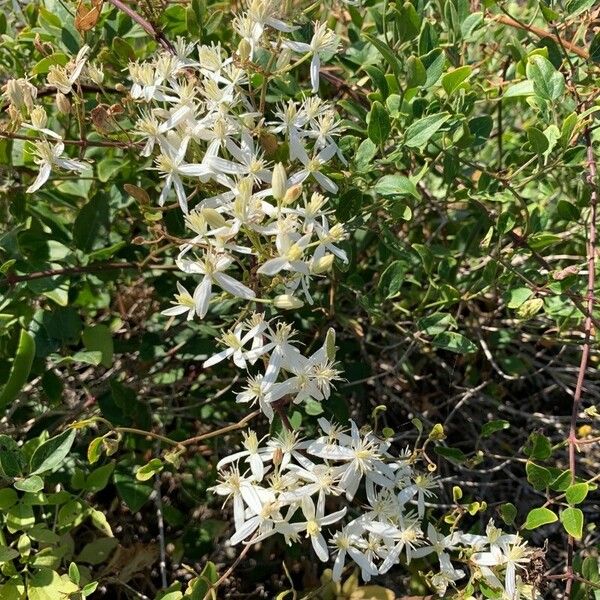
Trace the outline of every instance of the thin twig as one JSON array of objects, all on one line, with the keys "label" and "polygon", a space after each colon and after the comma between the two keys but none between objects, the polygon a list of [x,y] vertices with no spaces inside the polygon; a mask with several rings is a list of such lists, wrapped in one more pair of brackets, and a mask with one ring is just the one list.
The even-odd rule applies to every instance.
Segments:
[{"label": "thin twig", "polygon": [[[168,585],[166,562],[166,548],[164,524],[162,505],[162,498],[160,474],[156,473],[154,477],[154,499],[156,510],[159,545],[159,566],[162,588],[166,589]],[[156,444],[156,454],[160,455],[160,444]]]},{"label": "thin twig", "polygon": [[[5,279],[0,284],[4,284],[9,286],[13,286],[19,283],[48,277],[99,272],[113,270],[140,270],[141,266],[137,263],[125,262],[104,263],[100,262],[82,266],[70,267],[59,269],[50,269],[31,273],[23,275],[16,275],[10,272],[5,275]],[[176,268],[174,265],[164,265],[149,265],[145,268],[150,269],[170,270]]]},{"label": "thin twig", "polygon": [[[133,143],[124,141],[106,140],[101,140],[95,141],[86,138],[82,139],[65,139],[61,141],[67,145],[73,145],[81,147],[111,147],[131,149],[139,149],[142,145],[139,143]],[[33,142],[37,139],[25,135],[7,132],[0,132],[0,138],[23,140]]]},{"label": "thin twig", "polygon": [[248,553],[253,543],[252,539],[248,542],[247,542],[244,548],[233,563],[226,571],[217,581],[212,587],[212,589],[216,589],[228,578],[238,565]]},{"label": "thin twig", "polygon": [[[593,314],[595,287],[596,253],[597,186],[597,170],[590,131],[586,128],[584,135],[587,151],[587,181],[591,188],[590,203],[590,213],[588,227],[587,254],[588,272],[586,317],[584,323],[584,340],[573,401],[568,442],[569,467],[572,484],[576,479],[577,422],[589,359],[593,334]],[[567,545],[567,553],[565,597],[567,600],[571,598],[573,582],[575,578],[573,567],[573,561],[575,540],[573,536],[569,535]]]}]

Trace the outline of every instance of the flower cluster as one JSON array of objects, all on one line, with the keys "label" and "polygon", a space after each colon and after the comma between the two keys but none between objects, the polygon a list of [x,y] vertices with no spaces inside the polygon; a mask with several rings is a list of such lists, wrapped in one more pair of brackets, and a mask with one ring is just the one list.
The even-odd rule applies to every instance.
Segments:
[{"label": "flower cluster", "polygon": [[[518,535],[505,533],[490,521],[484,535],[468,534],[456,529],[447,534],[441,533],[432,522],[423,531],[426,498],[430,498],[437,483],[432,475],[418,472],[416,456],[407,449],[398,458],[391,455],[389,442],[378,437],[371,431],[361,431],[352,420],[348,431],[321,418],[319,422],[320,435],[314,439],[302,439],[297,432],[286,429],[265,441],[259,439],[254,431],[245,432],[242,451],[229,455],[218,463],[221,479],[212,490],[233,503],[235,530],[230,543],[255,543],[277,534],[290,544],[304,537],[309,539],[318,558],[325,562],[335,555],[332,578],[339,582],[346,561],[350,559],[359,566],[364,581],[385,573],[399,563],[409,564],[415,558],[434,557],[427,578],[439,595],[444,595],[449,586],[466,577],[466,568],[470,571],[471,580],[484,580],[492,590],[503,590],[506,598],[536,597],[521,575],[531,559],[532,552]],[[348,502],[360,499],[359,505],[349,509]],[[342,518],[353,516],[342,526]]]},{"label": "flower cluster", "polygon": [[[435,476],[418,470],[419,452],[417,448],[394,455],[391,442],[369,430],[361,431],[353,420],[344,428],[321,418],[317,437],[307,440],[290,426],[285,412],[290,405],[326,401],[341,373],[335,360],[335,332],[330,329],[320,349],[304,353],[298,332],[276,312],[313,303],[313,279],[329,274],[335,260],[349,262],[342,243],[347,236],[344,226],[335,221],[329,197],[338,191],[335,169],[347,164],[338,144],[343,128],[334,106],[319,96],[321,62],[337,52],[340,38],[323,23],[313,23],[311,39],[302,42],[277,0],[250,0],[245,11],[235,16],[233,26],[241,41],[231,54],[219,44],[199,45],[178,39],[172,51],[160,50],[152,59],[129,64],[130,87],[126,103],[136,106],[138,120],[133,133],[139,141],[141,157],[150,158],[163,183],[156,203],[181,208],[189,235],[175,242],[180,246],[175,262],[186,281],[178,284],[173,305],[162,312],[169,317],[203,318],[222,299],[243,304],[236,322],[218,339],[223,349],[204,361],[206,370],[227,359],[246,375],[236,401],[258,406],[271,423],[277,413],[284,427],[278,434],[261,441],[253,431],[244,432],[243,450],[227,456],[217,464],[221,479],[214,492],[232,501],[235,529],[230,543],[253,543],[278,533],[289,544],[306,536],[321,561],[334,557],[333,577],[339,581],[347,558],[358,564],[364,580],[387,573],[393,566],[422,558],[430,570],[425,577],[440,596],[460,581],[481,582],[510,600],[536,596],[523,577],[532,553],[519,536],[502,532],[491,521],[484,535],[465,533],[452,526],[448,534],[432,523],[425,524],[426,504],[434,500]],[[89,165],[64,155],[64,139],[50,128],[44,108],[36,105],[37,89],[24,79],[9,81],[3,89],[16,123],[37,136],[33,153],[40,172],[28,191],[40,189],[55,168],[79,172]],[[46,83],[57,90],[57,104],[66,111],[82,77],[101,85],[104,73],[87,62],[88,48],[84,46],[68,65],[51,67]],[[301,96],[268,93],[272,82],[285,83],[291,71],[310,60],[310,88]]]},{"label": "flower cluster", "polygon": [[[48,127],[48,117],[45,109],[40,103],[36,104],[38,90],[25,78],[8,80],[1,90],[8,103],[8,110],[13,127],[27,130],[34,133],[37,138],[33,143],[31,151],[34,162],[40,167],[35,181],[26,189],[27,193],[33,193],[42,187],[50,177],[52,170],[57,168],[66,171],[80,173],[90,168],[88,163],[66,157],[63,137]],[[72,109],[68,97],[82,80],[101,84],[104,77],[102,69],[88,61],[89,46],[84,45],[73,59],[64,66],[56,65],[50,66],[46,82],[49,88],[56,90],[56,103],[60,111],[67,113]]]}]

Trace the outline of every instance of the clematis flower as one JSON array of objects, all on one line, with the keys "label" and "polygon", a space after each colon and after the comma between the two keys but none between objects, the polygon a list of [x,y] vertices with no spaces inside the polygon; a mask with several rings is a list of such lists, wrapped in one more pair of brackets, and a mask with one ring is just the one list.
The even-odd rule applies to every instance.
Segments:
[{"label": "clematis flower", "polygon": [[89,164],[62,156],[64,151],[64,144],[61,140],[52,146],[47,140],[42,140],[35,143],[35,156],[34,161],[40,168],[39,172],[35,180],[27,189],[27,193],[32,193],[38,190],[48,179],[54,166],[68,171],[81,172],[89,168]]},{"label": "clematis flower", "polygon": [[310,68],[310,73],[313,93],[317,93],[319,86],[319,74],[321,62],[321,56],[325,54],[336,53],[339,46],[339,37],[324,23],[315,22],[314,27],[314,34],[309,44],[301,42],[291,41],[284,42],[285,46],[296,52],[305,54],[308,53],[312,56]]}]

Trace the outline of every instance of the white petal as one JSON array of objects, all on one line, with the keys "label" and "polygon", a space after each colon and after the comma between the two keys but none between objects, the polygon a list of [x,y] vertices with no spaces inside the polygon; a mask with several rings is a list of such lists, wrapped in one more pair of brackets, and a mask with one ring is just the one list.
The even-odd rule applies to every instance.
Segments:
[{"label": "white petal", "polygon": [[200,318],[204,318],[208,310],[212,286],[210,277],[205,276],[202,282],[197,287],[194,292],[194,296],[193,296],[196,306],[196,313]]},{"label": "white petal", "polygon": [[237,297],[250,300],[256,296],[255,292],[243,284],[231,277],[223,273],[214,273],[213,276],[215,282],[228,292]]},{"label": "white petal", "polygon": [[319,559],[323,562],[327,562],[329,558],[328,548],[325,540],[322,534],[320,533],[315,536],[311,536],[312,545]]},{"label": "white petal", "polygon": [[26,189],[27,193],[32,193],[38,190],[48,179],[50,175],[51,171],[51,165],[46,162],[41,165],[40,171],[37,176],[35,181]]},{"label": "white petal", "polygon": [[258,527],[260,523],[260,517],[254,516],[244,523],[242,527],[236,531],[236,532],[231,538],[230,542],[233,546],[244,540],[252,534]]}]

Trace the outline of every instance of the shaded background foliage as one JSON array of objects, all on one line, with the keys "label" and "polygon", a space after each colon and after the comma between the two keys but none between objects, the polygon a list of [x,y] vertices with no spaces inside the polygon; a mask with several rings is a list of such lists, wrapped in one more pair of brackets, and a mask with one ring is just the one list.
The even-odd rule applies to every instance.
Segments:
[{"label": "shaded background foliage", "polygon": [[[347,377],[327,403],[289,414],[293,425],[311,427],[311,418],[321,413],[343,420],[349,417],[392,430],[398,450],[436,428],[430,458],[441,477],[440,499],[451,521],[459,518],[480,529],[491,514],[522,527],[530,510],[550,502],[568,488],[567,440],[582,346],[587,287],[586,240],[593,188],[586,151],[595,149],[599,48],[597,5],[592,1],[505,3],[365,1],[365,7],[294,2],[307,35],[311,19],[326,19],[344,35],[344,50],[323,72],[322,96],[336,98],[347,129],[341,145],[351,164],[329,175],[340,185],[335,212],[353,233],[345,246],[352,260],[317,288],[314,307],[299,309],[294,316],[302,330],[314,332],[305,344],[317,343],[332,324],[338,332],[339,357]],[[28,197],[24,192],[35,173],[26,141],[13,133],[3,111],[0,138],[2,189],[0,383],[8,383],[18,357],[31,369],[3,408],[0,503],[5,541],[26,534],[36,552],[23,554],[30,567],[50,567],[63,575],[74,560],[86,580],[100,582],[92,597],[155,597],[164,582],[186,581],[205,569],[201,585],[232,562],[237,552],[225,545],[230,518],[206,491],[215,481],[214,465],[238,440],[236,433],[200,440],[141,482],[134,470],[160,454],[160,442],[134,429],[185,441],[240,420],[234,373],[223,366],[201,370],[201,361],[214,351],[215,324],[238,316],[229,302],[216,303],[203,323],[166,325],[160,314],[174,290],[173,260],[184,231],[181,213],[172,206],[157,209],[157,180],[129,135],[136,109],[122,82],[128,61],[148,57],[158,43],[108,1],[91,29],[75,20],[77,3],[47,0],[25,4],[4,2],[0,59],[2,78],[32,76],[55,127],[66,129],[75,154],[95,162],[93,177],[53,176],[53,184]],[[227,579],[228,597],[272,597],[293,585],[296,590],[318,589],[318,571],[301,546],[284,551],[288,577],[282,577],[282,548],[268,540]],[[166,38],[233,44],[227,20],[236,2],[164,2],[152,0],[135,7]],[[85,41],[105,70],[104,86],[82,88],[83,102],[66,115],[55,111],[53,91],[43,85],[50,65],[64,63]],[[576,472],[583,482],[599,474],[595,404],[600,394],[597,348],[593,346],[577,423],[580,445]],[[56,468],[46,469],[40,485],[28,465],[36,448],[74,422],[84,422]],[[581,567],[584,558],[598,553],[598,500],[592,492],[578,504],[586,519],[575,567],[595,582],[594,558]],[[531,542],[545,547],[548,572],[559,574],[566,564],[565,533],[559,522],[531,531]],[[383,580],[390,589],[426,593],[414,569]],[[271,99],[300,95],[300,86],[293,78],[269,88]],[[547,598],[560,597],[564,584],[560,579],[545,581]],[[594,598],[593,588],[576,582],[574,598]],[[266,131],[262,145],[271,160],[284,149],[271,147]],[[167,555],[166,570],[158,565],[161,535]],[[122,429],[94,446],[89,443],[116,428]],[[27,346],[22,330],[34,340],[34,355]],[[4,585],[15,574],[3,564]],[[94,414],[107,421],[85,423]]]}]

